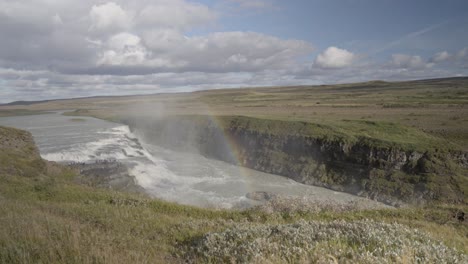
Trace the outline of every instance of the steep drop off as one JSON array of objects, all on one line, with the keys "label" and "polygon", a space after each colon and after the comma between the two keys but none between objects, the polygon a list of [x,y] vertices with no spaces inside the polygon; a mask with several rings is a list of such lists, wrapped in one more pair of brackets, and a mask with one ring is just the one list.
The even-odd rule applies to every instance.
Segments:
[{"label": "steep drop off", "polygon": [[46,162],[40,157],[39,152],[30,133],[25,131],[12,128],[9,128],[0,126],[0,174],[15,175],[30,177],[32,177],[46,173]]},{"label": "steep drop off", "polygon": [[361,121],[345,121],[354,126],[375,133],[383,133],[378,139],[349,130],[311,123],[258,119],[246,117],[230,117],[182,116],[154,120],[128,119],[124,121],[145,141],[178,150],[187,151],[196,151],[205,156],[269,173],[286,176],[302,183],[326,187],[337,190],[365,196],[394,205],[404,202],[416,203],[434,200],[453,203],[465,203],[468,186],[467,166],[468,158],[466,153],[450,149],[440,140],[415,129],[389,123],[380,123]]}]

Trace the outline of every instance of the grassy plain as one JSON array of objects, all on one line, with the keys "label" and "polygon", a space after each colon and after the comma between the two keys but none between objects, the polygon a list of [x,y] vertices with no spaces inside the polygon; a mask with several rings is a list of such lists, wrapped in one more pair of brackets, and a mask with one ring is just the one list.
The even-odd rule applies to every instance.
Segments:
[{"label": "grassy plain", "polygon": [[[468,151],[468,78],[441,79],[401,82],[386,82],[378,81],[362,83],[334,85],[285,87],[250,88],[204,91],[189,93],[147,95],[143,96],[105,97],[50,101],[31,105],[9,106],[0,106],[0,110],[20,108],[30,110],[80,109],[79,115],[89,115],[112,120],[118,120],[128,116],[150,117],[168,115],[194,115],[243,116],[288,121],[301,121],[329,127],[337,133],[360,135],[392,140],[396,137],[400,137],[399,141],[406,135],[422,144],[427,144],[427,135],[435,137],[443,145]],[[419,132],[428,134],[420,138]]]},{"label": "grassy plain", "polygon": [[44,111],[38,111],[23,109],[0,109],[0,117],[16,116],[29,115],[45,114],[48,112]]}]

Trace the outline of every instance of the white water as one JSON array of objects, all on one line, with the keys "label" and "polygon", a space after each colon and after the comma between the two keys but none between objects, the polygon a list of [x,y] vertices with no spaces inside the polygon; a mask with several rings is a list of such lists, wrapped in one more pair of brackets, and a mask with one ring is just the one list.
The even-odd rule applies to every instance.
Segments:
[{"label": "white water", "polygon": [[15,127],[27,130],[32,133],[44,159],[60,162],[87,162],[114,159],[119,161],[128,166],[130,175],[134,176],[136,183],[143,187],[149,195],[170,201],[197,206],[225,208],[250,206],[259,203],[245,197],[247,193],[257,191],[264,191],[277,194],[312,197],[317,200],[330,200],[345,202],[364,199],[346,193],[336,192],[323,188],[300,184],[284,177],[260,172],[236,166],[220,161],[208,159],[202,156],[192,153],[180,153],[142,142],[131,132],[127,126],[87,117],[83,117],[83,121],[72,121],[71,117],[64,116],[59,113],[43,115],[0,118],[0,125]]}]

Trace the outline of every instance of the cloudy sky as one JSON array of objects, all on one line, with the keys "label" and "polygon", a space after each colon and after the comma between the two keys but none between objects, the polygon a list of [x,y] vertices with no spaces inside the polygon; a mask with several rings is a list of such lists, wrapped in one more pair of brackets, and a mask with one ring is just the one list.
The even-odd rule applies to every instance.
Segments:
[{"label": "cloudy sky", "polygon": [[0,0],[0,102],[49,99],[102,95],[114,95],[188,91],[234,87],[334,83],[374,80],[400,80],[468,75],[468,1],[464,0],[244,0],[117,0],[103,1],[81,0]]}]

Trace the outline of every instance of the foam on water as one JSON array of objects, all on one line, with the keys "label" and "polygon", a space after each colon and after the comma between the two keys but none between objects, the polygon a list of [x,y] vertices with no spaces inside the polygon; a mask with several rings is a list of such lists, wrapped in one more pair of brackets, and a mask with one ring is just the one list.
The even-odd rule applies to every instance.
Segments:
[{"label": "foam on water", "polygon": [[72,122],[70,118],[57,114],[8,118],[0,118],[0,125],[11,126],[30,131],[33,135],[43,158],[49,160],[59,162],[91,162],[101,160],[116,160],[126,165],[130,173],[135,179],[136,183],[144,188],[149,195],[163,199],[196,206],[221,208],[246,207],[259,203],[246,198],[247,193],[257,191],[264,191],[278,194],[314,197],[314,199],[330,199],[347,202],[361,198],[348,194],[335,192],[322,188],[300,184],[284,177],[264,173],[209,159],[195,153],[183,153],[177,152],[143,142],[126,126],[92,118],[84,117],[84,122]]},{"label": "foam on water", "polygon": [[[229,208],[246,203],[248,199],[244,195],[239,193],[229,196],[223,196],[218,192],[203,188],[206,184],[222,186],[234,182],[222,169],[211,166],[199,166],[194,170],[192,162],[207,161],[207,159],[193,154],[175,153],[155,146],[147,145],[143,146],[127,126],[117,126],[113,128],[95,131],[96,137],[88,137],[94,141],[75,143],[58,151],[50,152],[45,152],[41,154],[44,159],[59,162],[82,162],[86,163],[101,160],[116,160],[126,164],[129,169],[129,174],[135,177],[136,183],[144,188],[151,196],[181,203],[208,207]],[[179,155],[183,161],[176,158],[177,162],[183,162],[176,173],[172,170],[174,166],[168,168],[168,160],[156,157],[146,149],[151,148],[156,154],[166,154]],[[44,145],[46,151],[48,143]],[[174,158],[169,161],[175,162]]]},{"label": "foam on water", "polygon": [[[78,162],[89,162],[99,160],[115,159],[118,160],[125,160],[131,157],[145,156],[146,155],[134,147],[138,147],[131,139],[131,134],[127,126],[119,126],[119,127],[111,128],[110,130],[98,131],[99,135],[104,135],[104,138],[89,142],[72,144],[66,148],[59,151],[42,153],[42,157],[48,160],[60,162],[67,162],[71,161]],[[96,138],[91,137],[88,139],[92,140]]]}]

